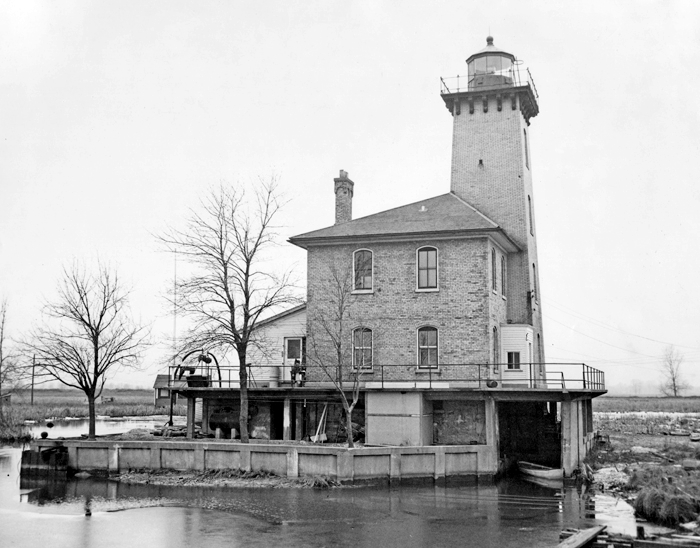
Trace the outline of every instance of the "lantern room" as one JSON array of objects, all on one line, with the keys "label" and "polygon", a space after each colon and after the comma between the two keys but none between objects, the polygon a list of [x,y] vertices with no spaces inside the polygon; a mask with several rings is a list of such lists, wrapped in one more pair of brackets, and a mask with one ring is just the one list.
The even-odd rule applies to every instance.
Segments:
[{"label": "lantern room", "polygon": [[516,79],[514,72],[516,61],[515,56],[497,48],[493,43],[493,37],[487,36],[487,46],[477,53],[471,56],[467,59],[468,71],[468,91],[476,91],[480,89],[491,89],[501,87],[514,87]]}]

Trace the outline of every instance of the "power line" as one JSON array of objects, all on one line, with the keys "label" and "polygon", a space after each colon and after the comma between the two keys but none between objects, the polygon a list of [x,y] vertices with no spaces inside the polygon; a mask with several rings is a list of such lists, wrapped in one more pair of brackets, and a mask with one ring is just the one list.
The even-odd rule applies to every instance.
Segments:
[{"label": "power line", "polygon": [[636,354],[655,359],[659,359],[659,357],[653,356],[646,354],[627,349],[611,344],[584,333],[574,328],[556,320],[548,316],[543,314],[544,317],[571,330],[580,335],[591,339],[603,344],[631,353]]},{"label": "power line", "polygon": [[698,350],[698,346],[692,346],[684,345],[662,341],[641,335],[638,335],[610,325],[591,317],[576,311],[552,300],[543,298],[544,303],[551,305],[565,313],[579,318],[604,328],[652,342],[673,346]]}]

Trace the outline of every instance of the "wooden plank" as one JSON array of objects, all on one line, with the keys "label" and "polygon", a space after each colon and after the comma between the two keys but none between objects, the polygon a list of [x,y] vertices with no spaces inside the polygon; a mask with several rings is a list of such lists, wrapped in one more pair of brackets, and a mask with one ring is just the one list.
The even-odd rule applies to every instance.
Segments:
[{"label": "wooden plank", "polygon": [[607,526],[598,526],[591,528],[582,530],[566,539],[558,544],[558,548],[581,548],[593,542],[601,532],[605,530]]},{"label": "wooden plank", "polygon": [[652,540],[635,540],[634,548],[670,548],[687,547],[700,546],[700,542],[692,537],[686,540],[667,538],[660,538]]}]

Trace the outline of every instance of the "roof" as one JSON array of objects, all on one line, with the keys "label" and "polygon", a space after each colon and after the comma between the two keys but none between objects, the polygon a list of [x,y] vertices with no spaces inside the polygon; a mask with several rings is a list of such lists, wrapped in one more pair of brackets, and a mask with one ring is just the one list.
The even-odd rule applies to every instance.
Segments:
[{"label": "roof", "polygon": [[433,235],[441,234],[450,235],[470,235],[491,233],[509,251],[515,251],[519,248],[512,242],[498,225],[466,202],[452,193],[442,195],[385,211],[290,238],[290,242],[303,248],[308,245],[379,236],[390,237],[423,237],[428,234]]},{"label": "roof", "polygon": [[255,328],[259,328],[265,325],[281,319],[285,317],[301,311],[306,308],[306,303],[304,303],[274,315],[263,320],[258,321]]},{"label": "roof", "polygon": [[165,374],[160,374],[156,376],[156,379],[153,386],[154,389],[161,388],[167,388],[169,384],[169,375]]},{"label": "roof", "polygon": [[515,60],[515,56],[514,55],[494,46],[493,41],[493,37],[489,36],[487,38],[487,46],[476,53],[471,55],[466,62],[469,63],[473,59],[487,55],[494,55],[505,56]]}]

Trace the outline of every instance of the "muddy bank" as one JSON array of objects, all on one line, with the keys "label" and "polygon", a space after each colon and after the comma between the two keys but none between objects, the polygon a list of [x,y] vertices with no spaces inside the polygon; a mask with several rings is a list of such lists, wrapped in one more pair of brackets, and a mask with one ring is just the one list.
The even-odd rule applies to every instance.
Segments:
[{"label": "muddy bank", "polygon": [[185,472],[162,470],[140,470],[109,477],[113,480],[130,484],[206,487],[243,488],[305,488],[326,489],[340,487],[341,484],[331,479],[320,477],[292,479],[280,477],[270,473],[262,472],[249,472],[233,469],[229,470],[212,470],[201,472]]},{"label": "muddy bank", "polygon": [[613,493],[627,500],[635,509],[636,515],[651,522],[671,526],[686,524],[684,528],[697,529],[700,510],[700,443],[691,441],[689,435],[670,435],[684,428],[691,432],[698,427],[694,417],[685,417],[677,414],[607,413],[595,419],[600,432],[604,436],[595,451],[590,454],[586,462],[595,470],[595,481],[597,489]]}]

